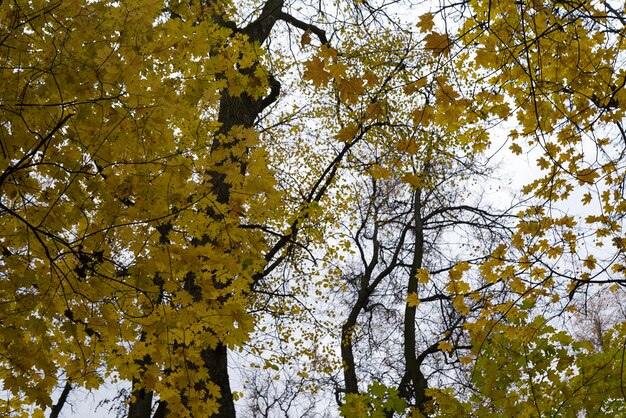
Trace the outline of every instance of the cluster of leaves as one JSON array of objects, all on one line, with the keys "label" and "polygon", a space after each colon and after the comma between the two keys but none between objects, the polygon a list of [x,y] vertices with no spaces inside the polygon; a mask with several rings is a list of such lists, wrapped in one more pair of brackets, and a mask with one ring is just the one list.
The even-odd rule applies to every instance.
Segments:
[{"label": "cluster of leaves", "polygon": [[[235,416],[228,370],[228,350],[241,352],[251,414],[268,415],[298,411],[301,416],[316,416],[315,398],[334,403],[342,416],[469,416],[618,415],[624,413],[623,359],[626,318],[612,318],[595,345],[576,335],[568,321],[590,294],[609,290],[618,295],[626,280],[624,216],[626,78],[623,5],[591,1],[456,1],[425,13],[406,0],[407,17],[393,16],[396,2],[218,1],[13,1],[0,2],[0,231],[0,380],[7,395],[0,399],[0,412],[13,416],[42,416],[47,407],[57,417],[71,387],[96,388],[107,380],[129,381],[128,417]],[[521,190],[507,191],[493,156],[506,152],[508,162],[536,156],[534,175]],[[56,386],[67,387],[55,404],[51,397]]]},{"label": "cluster of leaves", "polygon": [[[52,403],[50,397],[61,371],[67,382],[94,389],[108,376],[131,381],[142,375],[143,384],[181,411],[180,393],[185,391],[192,409],[207,413],[216,409],[219,390],[208,384],[205,396],[194,394],[194,385],[210,374],[201,368],[190,378],[188,369],[199,362],[200,348],[244,342],[251,327],[243,293],[262,266],[263,239],[253,230],[240,228],[242,217],[254,221],[272,208],[274,191],[263,153],[253,152],[258,134],[244,127],[222,134],[214,116],[221,91],[258,96],[267,91],[267,77],[261,73],[243,77],[237,69],[258,58],[259,50],[213,20],[199,18],[210,9],[173,3],[166,13],[158,2],[41,2],[4,2],[1,7],[2,90],[0,140],[2,246],[0,312],[3,331],[1,381],[10,395],[0,409],[15,414],[22,404],[36,403],[41,410]],[[220,169],[236,198],[220,202],[212,177]],[[229,160],[245,154],[249,170],[244,174]],[[227,150],[215,145],[216,141],[232,143]]]}]

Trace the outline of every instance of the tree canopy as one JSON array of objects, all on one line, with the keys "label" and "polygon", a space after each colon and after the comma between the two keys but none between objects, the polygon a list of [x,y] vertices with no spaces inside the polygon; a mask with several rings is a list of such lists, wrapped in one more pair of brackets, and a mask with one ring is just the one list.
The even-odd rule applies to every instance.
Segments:
[{"label": "tree canopy", "polygon": [[623,223],[626,212],[626,4],[611,0],[469,0],[432,3],[409,0],[203,0],[42,1],[0,0],[0,385],[0,415],[15,417],[67,417],[73,393],[119,382],[127,388],[112,394],[100,414],[132,418],[274,416],[322,417],[619,416],[626,414],[626,234]]}]

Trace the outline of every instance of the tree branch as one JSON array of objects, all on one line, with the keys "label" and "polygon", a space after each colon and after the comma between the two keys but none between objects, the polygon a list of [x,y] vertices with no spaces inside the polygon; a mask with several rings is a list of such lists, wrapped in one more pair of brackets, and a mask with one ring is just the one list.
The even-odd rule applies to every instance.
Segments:
[{"label": "tree branch", "polygon": [[252,42],[256,42],[263,43],[269,35],[275,23],[279,18],[279,16],[282,12],[282,8],[284,4],[284,0],[267,0],[263,7],[261,14],[258,18],[246,26],[242,31],[243,33],[247,34]]},{"label": "tree branch", "polygon": [[56,404],[52,406],[52,410],[49,418],[58,418],[61,411],[63,407],[67,400],[67,398],[72,388],[71,382],[68,380],[65,385],[61,394]]},{"label": "tree branch", "polygon": [[291,25],[304,31],[309,31],[315,34],[318,38],[322,44],[329,44],[325,31],[315,25],[309,24],[300,20],[285,12],[281,11],[278,15],[278,19],[279,19]]}]

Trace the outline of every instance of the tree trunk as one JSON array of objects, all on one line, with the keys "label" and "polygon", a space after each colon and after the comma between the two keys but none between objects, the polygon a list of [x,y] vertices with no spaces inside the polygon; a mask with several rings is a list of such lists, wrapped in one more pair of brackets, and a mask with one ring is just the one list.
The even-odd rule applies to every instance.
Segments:
[{"label": "tree trunk", "polygon": [[132,395],[134,399],[129,405],[127,418],[148,418],[151,416],[152,408],[153,392],[142,388],[137,380],[133,380]]},{"label": "tree trunk", "polygon": [[358,379],[356,373],[356,367],[354,359],[352,340],[352,336],[355,330],[358,316],[362,309],[363,303],[359,300],[352,309],[347,319],[342,326],[341,343],[341,353],[344,370],[344,381],[346,394],[359,394],[358,383]]},{"label": "tree trunk", "polygon": [[[413,387],[412,394],[415,400],[415,404],[420,411],[425,415],[427,381],[420,369],[421,365],[417,358],[416,351],[416,326],[415,322],[416,314],[416,306],[411,306],[407,303],[405,308],[404,341],[404,349],[406,370]],[[408,284],[408,294],[418,293],[418,285],[417,272],[422,267],[423,255],[424,236],[421,209],[421,189],[415,191],[414,209],[415,235],[415,246]]]},{"label": "tree trunk", "polygon": [[220,400],[220,408],[218,414],[214,414],[213,417],[236,417],[233,397],[230,385],[228,370],[228,350],[225,345],[220,344],[214,349],[205,349],[202,353],[202,358],[206,368],[210,369],[210,375],[211,381],[219,386],[221,395]]}]

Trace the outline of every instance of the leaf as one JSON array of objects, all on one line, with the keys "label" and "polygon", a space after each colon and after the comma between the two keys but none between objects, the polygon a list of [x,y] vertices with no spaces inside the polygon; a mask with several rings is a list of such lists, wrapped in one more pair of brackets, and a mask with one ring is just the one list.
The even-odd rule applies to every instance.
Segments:
[{"label": "leaf", "polygon": [[434,14],[429,12],[429,13],[422,14],[419,18],[418,22],[416,25],[420,30],[420,32],[424,33],[430,31],[434,26]]},{"label": "leaf", "polygon": [[509,287],[510,285],[512,291],[519,294],[523,294],[526,292],[527,288],[523,281],[518,277],[513,277],[509,282]]},{"label": "leaf", "polygon": [[450,282],[446,289],[447,291],[452,294],[464,294],[468,293],[470,289],[470,285],[466,282],[462,280],[458,279]]},{"label": "leaf", "polygon": [[563,251],[563,247],[559,245],[560,246],[554,246],[549,249],[547,253],[548,257],[548,258],[555,259],[562,255]]},{"label": "leaf", "polygon": [[430,280],[430,274],[428,270],[423,268],[421,268],[417,270],[416,278],[417,278],[419,284],[427,284]]},{"label": "leaf", "polygon": [[580,170],[576,175],[577,179],[579,180],[581,184],[594,184],[599,175],[596,170],[591,168],[587,168],[587,169]]},{"label": "leaf", "polygon": [[465,356],[461,356],[459,359],[461,363],[461,364],[466,365],[472,364],[474,360],[472,357]]},{"label": "leaf", "polygon": [[465,302],[465,298],[461,295],[456,295],[453,300],[453,305],[456,310],[461,314],[464,315],[468,315],[470,312],[470,308]]},{"label": "leaf", "polygon": [[432,32],[424,37],[425,45],[425,49],[431,52],[435,55],[449,55],[452,42],[447,33],[445,34],[440,34],[436,32]]},{"label": "leaf", "polygon": [[303,79],[305,79],[313,82],[316,87],[321,87],[329,83],[332,78],[330,73],[324,69],[324,62],[317,55],[310,60],[304,62],[305,70],[303,73]]},{"label": "leaf", "polygon": [[356,124],[349,124],[341,129],[335,136],[335,139],[341,142],[349,142],[357,136],[360,131],[360,127]]},{"label": "leaf", "polygon": [[415,307],[419,306],[420,302],[420,300],[417,294],[413,292],[414,293],[409,293],[406,298],[407,305],[410,307]]},{"label": "leaf", "polygon": [[594,270],[596,267],[597,262],[596,258],[592,255],[589,255],[584,261],[583,259],[583,264],[586,268],[590,270]]},{"label": "leaf", "polygon": [[375,73],[371,71],[367,68],[364,72],[363,77],[364,78],[366,87],[370,88],[373,87],[379,83],[379,80]]},{"label": "leaf", "polygon": [[440,341],[438,344],[438,349],[444,352],[450,352],[453,350],[454,346],[448,341]]},{"label": "leaf", "polygon": [[421,77],[415,81],[411,82],[404,86],[403,90],[405,94],[409,95],[422,90],[427,84],[428,80],[426,77]]},{"label": "leaf", "polygon": [[402,176],[402,181],[407,184],[411,185],[414,188],[419,189],[422,185],[422,181],[420,177],[414,174],[407,173]]},{"label": "leaf", "polygon": [[393,173],[391,171],[384,167],[378,166],[380,165],[376,165],[370,169],[370,174],[371,172],[372,177],[378,180],[382,179],[386,179],[392,176]]},{"label": "leaf", "polygon": [[416,108],[412,113],[412,120],[415,125],[420,125],[425,128],[429,126],[434,118],[434,110],[432,106],[428,105],[424,105],[423,107]]},{"label": "leaf", "polygon": [[310,28],[308,28],[302,33],[300,44],[302,49],[303,49],[308,45],[311,43],[311,36],[312,32]]},{"label": "leaf", "polygon": [[465,261],[457,263],[452,267],[452,268],[449,273],[450,281],[455,282],[461,279],[463,275],[464,272],[468,271],[471,267],[469,263]]}]

